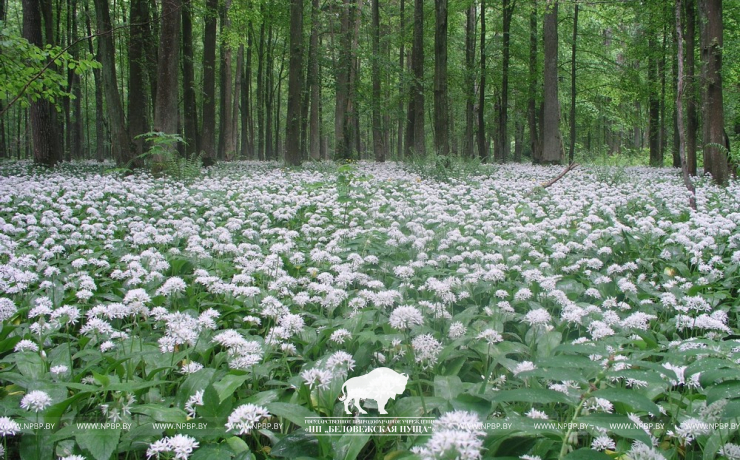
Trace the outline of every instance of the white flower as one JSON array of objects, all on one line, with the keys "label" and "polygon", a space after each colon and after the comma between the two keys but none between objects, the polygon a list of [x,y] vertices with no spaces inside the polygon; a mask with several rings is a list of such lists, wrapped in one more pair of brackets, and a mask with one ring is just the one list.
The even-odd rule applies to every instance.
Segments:
[{"label": "white flower", "polygon": [[411,329],[413,326],[422,325],[424,321],[421,313],[417,308],[410,306],[400,306],[395,308],[391,314],[389,320],[391,327],[398,330]]},{"label": "white flower", "polygon": [[238,435],[250,433],[254,427],[261,419],[269,417],[270,415],[266,408],[252,404],[246,404],[238,407],[230,414],[226,425],[227,431],[237,431]]},{"label": "white flower", "polygon": [[40,390],[34,390],[24,396],[21,401],[21,407],[26,410],[32,410],[36,412],[42,411],[48,407],[52,404],[52,400],[48,393]]},{"label": "white flower", "polygon": [[8,417],[4,416],[0,418],[0,436],[4,436],[3,437],[15,435],[20,429],[20,425],[16,422]]},{"label": "white flower", "polygon": [[189,398],[185,405],[185,409],[189,416],[189,417],[194,418],[196,413],[196,409],[194,406],[198,405],[202,406],[204,404],[203,399],[204,394],[204,390],[199,390]]},{"label": "white flower", "polygon": [[517,364],[517,365],[513,372],[514,375],[518,375],[520,373],[528,371],[535,370],[536,366],[532,362],[528,361],[524,361],[522,362]]},{"label": "white flower", "polygon": [[86,460],[86,458],[84,456],[80,455],[68,455],[70,456],[59,457],[59,460]]},{"label": "white flower", "polygon": [[547,414],[545,412],[532,408],[524,415],[527,417],[533,419],[540,419],[547,420],[548,418]]},{"label": "white flower", "polygon": [[68,372],[69,368],[65,365],[58,365],[50,368],[50,372],[55,375],[59,375]]},{"label": "white flower", "polygon": [[489,328],[480,333],[475,339],[481,339],[485,340],[488,344],[492,344],[502,342],[503,338],[501,334],[497,331]]},{"label": "white flower", "polygon": [[465,335],[467,328],[461,322],[457,321],[451,324],[448,333],[448,337],[452,339],[456,339],[461,337]]},{"label": "white flower", "polygon": [[597,397],[593,397],[587,401],[584,406],[588,410],[608,413],[612,413],[614,408],[612,403],[606,399]]},{"label": "white flower", "polygon": [[543,307],[538,309],[532,310],[527,313],[524,318],[523,321],[533,326],[538,325],[547,325],[551,320],[551,315]]},{"label": "white flower", "polygon": [[615,441],[605,434],[602,434],[593,439],[591,446],[591,449],[598,451],[610,450],[612,451],[616,450],[616,446]]},{"label": "white flower", "polygon": [[183,374],[191,374],[203,369],[204,366],[197,362],[191,361],[187,363],[182,365],[180,372]]},{"label": "white flower", "polygon": [[665,458],[660,451],[652,447],[647,445],[640,441],[634,441],[632,447],[627,453],[628,456],[634,460],[665,460]]},{"label": "white flower", "polygon": [[192,453],[194,449],[198,448],[199,444],[193,437],[181,434],[170,437],[165,437],[151,444],[147,450],[147,460],[155,456],[158,460],[161,453],[175,453],[175,460],[187,460]]},{"label": "white flower", "polygon": [[30,340],[25,339],[18,342],[14,348],[14,352],[20,352],[27,351],[38,352],[39,348],[37,344]]},{"label": "white flower", "polygon": [[[740,445],[730,443],[726,443],[724,446],[719,449],[718,454],[726,457],[730,460],[740,460]],[[736,254],[740,252],[739,250]]]},{"label": "white flower", "polygon": [[521,288],[514,296],[514,300],[517,301],[522,301],[530,299],[533,295],[532,291],[530,289],[526,288]]},{"label": "white flower", "polygon": [[9,319],[14,316],[17,311],[17,308],[13,302],[13,301],[7,298],[0,298],[0,321],[5,321]]},{"label": "white flower", "polygon": [[431,334],[424,334],[416,337],[412,340],[412,347],[415,353],[415,360],[417,363],[421,363],[423,368],[433,367],[437,361],[437,357],[442,349],[441,343],[434,338]]},{"label": "white flower", "polygon": [[333,372],[346,376],[349,371],[354,369],[355,362],[353,358],[350,354],[343,351],[338,351],[331,355],[326,362],[327,369]]},{"label": "white flower", "polygon": [[172,294],[177,293],[184,291],[187,287],[186,283],[179,277],[171,277],[154,293],[158,295],[168,296]]},{"label": "white flower", "polygon": [[341,328],[333,332],[330,337],[329,340],[338,344],[343,344],[347,338],[351,338],[351,334],[347,329]]},{"label": "white flower", "polygon": [[328,389],[334,376],[331,371],[322,369],[313,368],[308,370],[304,370],[300,375],[305,381],[312,389],[316,387],[324,390]]}]

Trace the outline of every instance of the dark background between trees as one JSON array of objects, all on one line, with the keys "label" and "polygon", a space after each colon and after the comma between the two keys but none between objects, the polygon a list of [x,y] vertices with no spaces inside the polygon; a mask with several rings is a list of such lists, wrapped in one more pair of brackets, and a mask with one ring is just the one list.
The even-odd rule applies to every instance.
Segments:
[{"label": "dark background between trees", "polygon": [[[61,73],[65,92],[73,97],[28,100],[27,104],[10,103],[15,94],[5,93],[0,99],[0,151],[5,158],[33,158],[44,165],[72,159],[112,159],[121,166],[135,167],[148,145],[138,135],[153,131],[183,135],[179,154],[190,157],[200,154],[206,165],[222,159],[284,160],[291,165],[310,159],[402,159],[425,154],[472,156],[491,162],[569,163],[579,156],[646,154],[652,166],[680,166],[676,95],[678,72],[674,2],[651,0],[560,1],[550,0],[97,0],[0,0],[0,18],[7,33],[21,35],[33,44],[67,46],[72,57],[92,56],[102,67],[80,74],[55,64],[46,71]],[[682,7],[680,32],[683,37],[685,149],[689,173],[697,173],[697,161],[721,183],[728,179],[726,151],[719,146],[740,135],[740,27],[740,2],[713,0],[685,0]]]}]

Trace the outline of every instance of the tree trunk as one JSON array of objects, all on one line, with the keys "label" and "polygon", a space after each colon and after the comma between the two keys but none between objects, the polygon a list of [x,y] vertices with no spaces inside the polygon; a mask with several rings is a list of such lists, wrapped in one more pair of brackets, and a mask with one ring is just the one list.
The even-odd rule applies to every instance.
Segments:
[{"label": "tree trunk", "polygon": [[510,146],[508,131],[509,68],[510,58],[510,31],[515,3],[510,0],[503,0],[503,37],[502,80],[499,125],[499,142],[500,162],[508,162]]},{"label": "tree trunk", "polygon": [[303,0],[291,0],[290,6],[289,73],[286,130],[286,146],[285,161],[287,165],[296,166],[301,164],[301,148],[300,143],[302,85],[303,75],[303,64],[302,60],[303,50]]},{"label": "tree trunk", "polygon": [[206,0],[206,5],[204,23],[203,54],[203,96],[201,149],[203,153],[203,162],[207,167],[215,162],[216,156],[215,137],[216,121],[215,98],[215,72],[216,50],[216,32],[218,0]]},{"label": "tree trunk", "polygon": [[573,33],[572,38],[571,63],[571,96],[570,119],[570,142],[568,162],[570,164],[574,163],[576,136],[576,69],[577,43],[579,6],[577,2],[574,7]]},{"label": "tree trunk", "polygon": [[308,128],[309,140],[308,154],[312,160],[318,160],[321,158],[320,149],[320,120],[319,115],[320,93],[319,66],[318,58],[319,42],[319,19],[320,5],[319,0],[312,0],[312,8],[311,13],[312,21],[312,26],[309,47],[309,56],[307,84],[310,92],[310,107]]},{"label": "tree trunk", "polygon": [[179,69],[181,8],[183,0],[162,0],[160,35],[158,58],[158,69],[157,98],[155,102],[154,130],[167,134],[178,134],[178,81]]},{"label": "tree trunk", "polygon": [[145,25],[149,20],[148,0],[132,0],[130,7],[130,19],[129,62],[128,120],[129,135],[134,145],[134,154],[137,158],[144,153],[144,139],[136,137],[149,131],[147,97],[142,97],[146,92],[147,64],[146,60],[147,36],[146,30],[149,26]]},{"label": "tree trunk", "polygon": [[649,106],[648,110],[649,114],[649,138],[650,166],[657,167],[662,166],[663,162],[660,146],[660,102],[657,96],[658,88],[657,72],[658,62],[658,52],[657,43],[654,37],[654,33],[651,30],[648,42],[648,72],[649,94],[648,100]]},{"label": "tree trunk", "polygon": [[380,104],[381,104],[381,80],[379,58],[380,60],[380,13],[378,0],[372,0],[372,28],[373,46],[372,69],[372,113],[373,135],[373,144],[375,161],[380,162],[384,162],[386,156]]},{"label": "tree trunk", "polygon": [[244,62],[244,46],[241,44],[237,52],[237,60],[233,93],[230,109],[232,114],[231,119],[232,128],[231,129],[231,139],[230,143],[232,147],[232,160],[239,158],[239,137],[240,125],[239,121],[240,107],[240,99],[241,93]]},{"label": "tree trunk", "polygon": [[251,84],[252,74],[252,62],[253,30],[252,25],[250,22],[248,33],[245,64],[246,68],[240,69],[244,73],[242,77],[241,100],[242,111],[241,122],[242,135],[241,142],[241,157],[247,159],[254,159],[254,123],[252,105],[252,88]]},{"label": "tree trunk", "polygon": [[399,159],[402,159],[404,155],[404,122],[407,117],[404,111],[404,102],[401,96],[404,92],[404,78],[403,78],[405,71],[404,63],[405,57],[405,42],[406,44],[405,35],[406,28],[405,11],[405,0],[400,0],[400,16],[399,21],[400,33],[402,37],[399,49],[399,75],[398,92],[399,96],[398,101],[398,113],[399,115],[397,131],[397,147],[396,154]]},{"label": "tree trunk", "polygon": [[685,0],[686,9],[684,38],[685,40],[685,63],[684,67],[685,73],[686,97],[686,116],[687,120],[686,133],[686,160],[689,174],[693,176],[697,175],[697,143],[698,121],[697,98],[697,90],[695,72],[695,53],[696,21],[696,0]]},{"label": "tree trunk", "polygon": [[[98,36],[98,50],[102,67],[101,71],[111,134],[111,149],[114,158],[118,166],[128,166],[135,150],[130,140],[126,126],[116,78],[115,57],[115,48],[111,32]],[[107,32],[112,30],[108,0],[95,0],[97,27],[100,32]]]},{"label": "tree trunk", "polygon": [[702,41],[701,46],[703,66],[703,74],[704,164],[705,172],[710,172],[716,183],[720,185],[726,185],[728,181],[728,171],[727,156],[725,152],[720,146],[725,146],[722,76],[722,58],[723,36],[722,11],[722,0],[701,0],[702,24]]},{"label": "tree trunk", "polygon": [[183,57],[183,88],[184,110],[184,139],[186,143],[186,152],[188,157],[192,158],[200,152],[200,136],[198,130],[198,124],[194,70],[194,59],[192,27],[191,8],[191,3],[183,4],[182,11],[182,35]]},{"label": "tree trunk", "polygon": [[486,34],[486,22],[485,18],[486,4],[485,0],[481,0],[481,14],[480,19],[481,23],[480,30],[480,82],[478,90],[479,94],[478,119],[478,132],[477,136],[478,146],[478,154],[481,162],[485,162],[488,158],[488,146],[486,138],[485,115],[485,94],[486,72],[486,52],[485,48]]},{"label": "tree trunk", "polygon": [[537,77],[538,73],[537,66],[537,47],[538,41],[536,0],[533,3],[530,15],[530,35],[529,58],[529,77],[527,114],[529,129],[531,154],[533,163],[537,164],[541,162],[541,148],[540,135],[538,130],[537,89]]},{"label": "tree trunk", "polygon": [[221,9],[221,62],[220,66],[221,74],[219,116],[220,122],[218,152],[218,158],[231,160],[234,154],[235,146],[233,143],[233,131],[231,102],[233,98],[232,63],[232,51],[231,46],[226,40],[225,33],[230,27],[230,21],[228,15],[232,0],[226,0]]},{"label": "tree trunk", "polygon": [[474,133],[475,115],[474,111],[475,103],[475,30],[476,7],[473,2],[466,11],[466,24],[465,59],[466,64],[465,85],[466,103],[465,120],[466,120],[463,146],[464,156],[475,157]]},{"label": "tree trunk", "polygon": [[435,63],[434,86],[434,131],[435,147],[438,155],[448,156],[450,147],[449,144],[449,117],[447,83],[447,51],[448,9],[448,0],[435,0],[435,13],[436,17],[435,38]]},{"label": "tree trunk", "polygon": [[411,55],[412,79],[409,94],[409,100],[408,119],[405,144],[406,156],[425,156],[425,133],[424,129],[425,121],[423,77],[424,77],[423,22],[423,0],[415,0],[414,6],[412,51]]},{"label": "tree trunk", "polygon": [[[33,144],[34,163],[50,167],[53,166],[62,159],[62,146],[59,142],[59,129],[55,115],[55,109],[51,102],[42,98],[35,101],[31,100],[29,110]],[[32,44],[42,49],[45,45],[42,30],[42,15],[40,2],[30,0],[23,0],[22,4],[23,16],[23,37]],[[52,38],[47,36],[47,42]]]},{"label": "tree trunk", "polygon": [[256,160],[266,160],[265,151],[265,142],[264,109],[266,97],[265,78],[265,67],[264,63],[265,57],[265,25],[263,20],[260,29],[260,33],[258,49],[257,90],[257,98],[256,102],[257,116],[257,141]]},{"label": "tree trunk", "polygon": [[543,31],[544,35],[544,97],[543,102],[544,108],[543,141],[542,163],[549,164],[560,164],[562,160],[562,145],[559,124],[560,115],[558,95],[558,32],[557,28],[558,14],[558,0],[547,0]]},{"label": "tree trunk", "polygon": [[681,11],[682,9],[681,0],[676,0],[675,11],[675,27],[677,38],[677,77],[676,100],[676,107],[678,134],[679,140],[679,154],[683,180],[685,185],[690,193],[690,207],[696,211],[695,190],[690,178],[686,152],[686,136],[683,117],[683,97],[685,85],[684,70],[684,64],[683,39],[681,27]]}]

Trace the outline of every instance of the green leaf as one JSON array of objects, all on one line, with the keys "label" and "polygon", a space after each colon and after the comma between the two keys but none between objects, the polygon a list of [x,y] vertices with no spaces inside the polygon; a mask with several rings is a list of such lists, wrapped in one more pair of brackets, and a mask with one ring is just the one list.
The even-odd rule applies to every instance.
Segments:
[{"label": "green leaf", "polygon": [[304,456],[319,457],[319,450],[318,439],[313,435],[308,434],[304,430],[300,429],[285,436],[274,446],[270,452],[270,456],[289,458]]},{"label": "green leaf", "polygon": [[189,458],[189,460],[229,460],[235,457],[235,454],[227,444],[217,444],[215,445],[211,444],[209,445],[205,445],[197,448]]},{"label": "green leaf", "polygon": [[316,418],[317,414],[302,406],[293,403],[273,402],[266,405],[266,407],[271,414],[281,417],[291,422],[300,427],[306,426],[306,419],[311,417]]},{"label": "green leaf", "polygon": [[504,390],[499,392],[492,398],[491,402],[524,402],[545,404],[554,403],[559,403],[573,405],[575,404],[562,393],[548,389],[538,389],[522,388],[524,389]]},{"label": "green leaf", "polygon": [[613,403],[622,403],[636,410],[647,412],[653,415],[660,415],[660,410],[659,406],[644,396],[633,390],[629,390],[620,388],[611,388],[597,391],[591,394],[595,397],[603,398]]},{"label": "green leaf", "polygon": [[20,373],[32,380],[42,380],[46,373],[46,365],[40,356],[36,353],[28,351],[24,352],[14,353],[12,356]]},{"label": "green leaf", "polygon": [[355,460],[369,440],[371,436],[367,435],[359,435],[357,436],[343,436],[337,441],[333,443],[335,451],[334,458],[345,460]]},{"label": "green leaf", "polygon": [[234,394],[235,391],[245,382],[251,378],[249,374],[240,375],[228,374],[219,381],[213,384],[219,396],[220,402],[222,402]]},{"label": "green leaf", "polygon": [[150,417],[154,420],[160,422],[174,422],[172,423],[185,422],[187,419],[187,415],[182,409],[171,407],[165,407],[161,405],[153,404],[145,404],[141,405],[131,407],[131,412],[145,415]]},{"label": "green leaf", "polygon": [[581,448],[570,453],[563,458],[566,460],[612,460],[611,457],[602,452],[595,451],[591,449],[587,448]]},{"label": "green leaf", "polygon": [[435,396],[443,398],[443,399],[452,400],[461,393],[463,389],[461,380],[456,374],[451,376],[435,376],[434,381],[434,392]]},{"label": "green leaf", "polygon": [[238,455],[244,452],[250,452],[249,446],[246,443],[246,442],[237,436],[232,436],[226,440],[228,444],[232,451]]},{"label": "green leaf", "polygon": [[95,430],[87,430],[79,432],[75,437],[79,446],[89,451],[95,460],[109,460],[115,451],[117,447],[121,434],[121,430],[109,429],[97,429]]},{"label": "green leaf", "polygon": [[708,389],[706,393],[706,404],[709,405],[720,399],[734,399],[740,397],[740,381],[733,381],[723,382]]}]

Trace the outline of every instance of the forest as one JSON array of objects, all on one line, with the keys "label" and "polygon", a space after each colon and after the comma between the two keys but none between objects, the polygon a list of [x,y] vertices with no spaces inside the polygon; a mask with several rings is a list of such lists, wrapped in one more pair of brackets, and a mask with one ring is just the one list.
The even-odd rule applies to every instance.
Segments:
[{"label": "forest", "polygon": [[484,162],[570,163],[605,155],[645,159],[651,166],[680,165],[677,95],[679,85],[677,33],[682,33],[683,92],[686,155],[689,173],[696,174],[698,164],[724,184],[728,171],[716,157],[732,157],[731,140],[740,136],[738,49],[740,6],[733,2],[684,0],[678,20],[673,2],[653,1],[451,0],[340,1],[174,0],[66,0],[2,1],[2,87],[0,91],[0,145],[3,157],[28,158],[49,165],[73,159],[113,159],[119,167],[140,167],[156,136],[177,136],[169,144],[184,158],[200,158],[206,165],[225,160],[282,160],[294,165],[309,159],[406,159],[427,154],[478,158]]},{"label": "forest", "polygon": [[715,0],[365,0],[0,0],[0,458],[28,460],[481,460],[740,460],[740,180],[740,2]]}]

